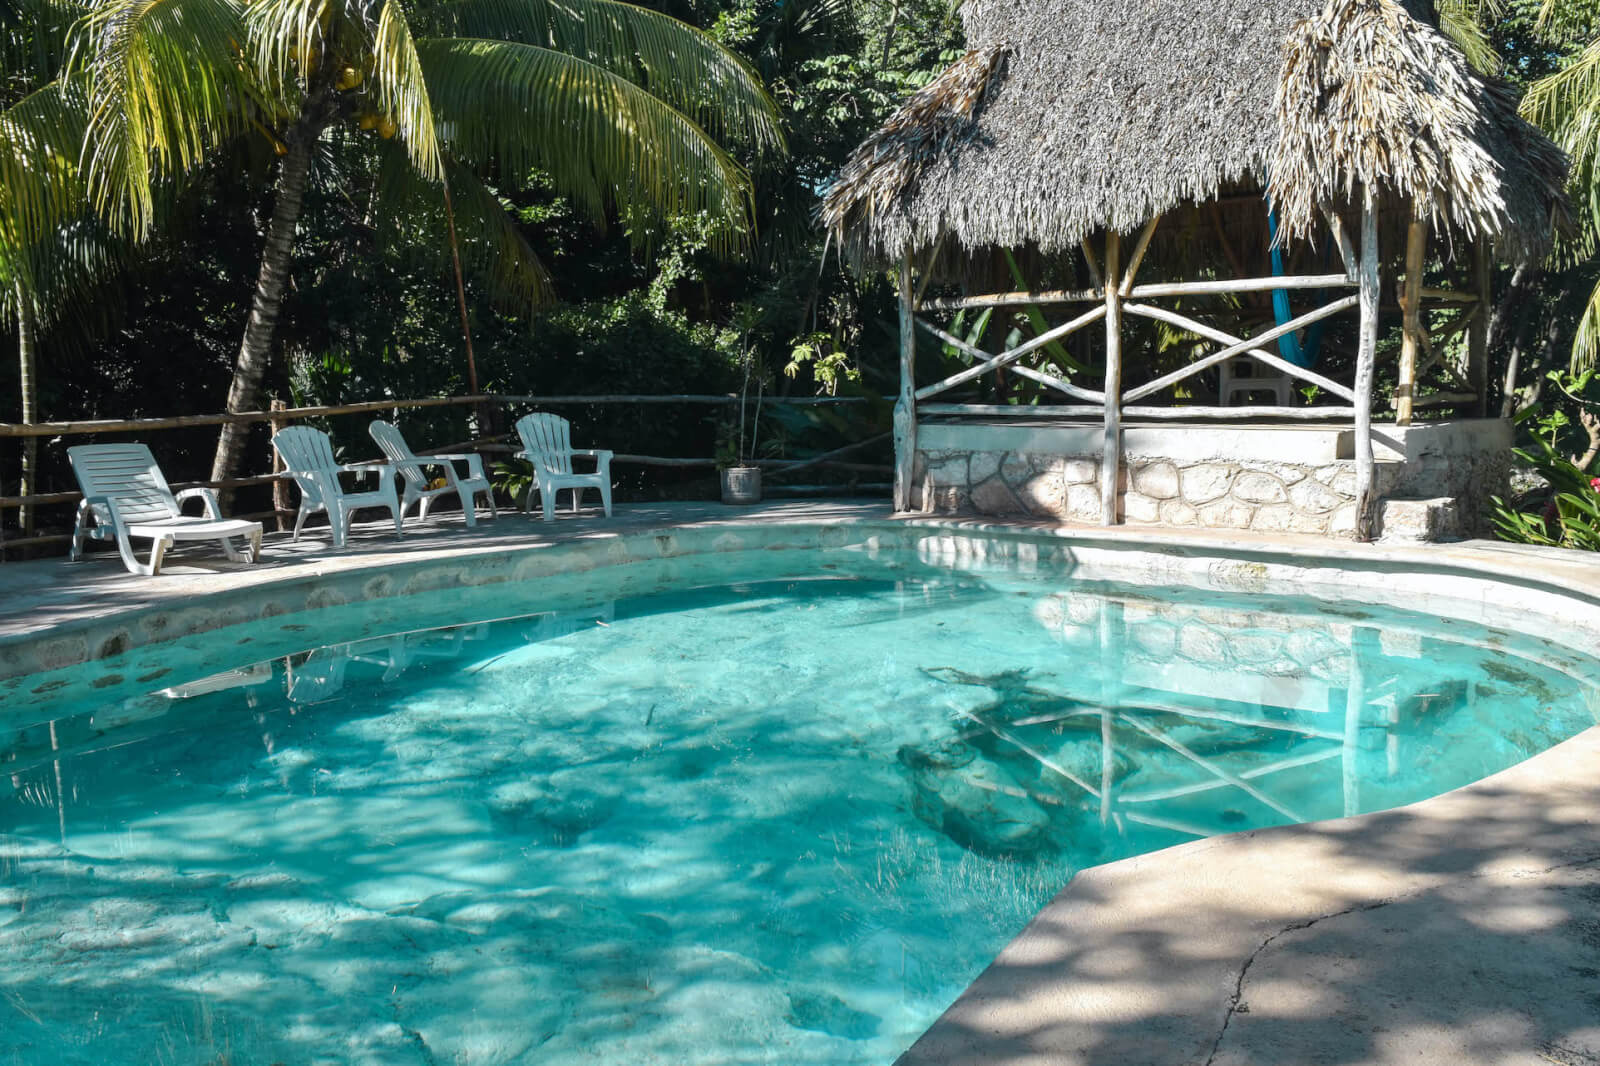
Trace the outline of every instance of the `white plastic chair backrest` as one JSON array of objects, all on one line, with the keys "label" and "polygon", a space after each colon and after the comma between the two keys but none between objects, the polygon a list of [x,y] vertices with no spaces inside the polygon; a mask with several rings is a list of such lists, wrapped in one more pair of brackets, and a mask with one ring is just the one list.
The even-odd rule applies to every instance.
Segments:
[{"label": "white plastic chair backrest", "polygon": [[328,435],[322,431],[306,426],[292,426],[273,434],[272,443],[282,458],[289,473],[294,476],[301,490],[309,499],[323,504],[330,503],[340,492],[336,463]]},{"label": "white plastic chair backrest", "polygon": [[374,420],[369,427],[370,434],[384,455],[411,484],[420,484],[428,481],[422,470],[420,462],[408,445],[400,431],[393,425],[382,420]]},{"label": "white plastic chair backrest", "polygon": [[115,501],[119,517],[127,523],[169,519],[182,513],[169,487],[146,444],[83,444],[68,449],[69,461],[85,497],[105,497]]},{"label": "white plastic chair backrest", "polygon": [[570,437],[570,424],[567,419],[548,413],[532,413],[517,421],[516,428],[526,451],[537,457],[541,465],[558,474],[572,474],[572,449]]}]

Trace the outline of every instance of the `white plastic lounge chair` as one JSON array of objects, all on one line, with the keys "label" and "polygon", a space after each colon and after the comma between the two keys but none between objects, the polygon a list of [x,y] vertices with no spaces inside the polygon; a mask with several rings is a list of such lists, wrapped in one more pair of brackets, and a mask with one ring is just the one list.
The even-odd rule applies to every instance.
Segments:
[{"label": "white plastic lounge chair", "polygon": [[[336,464],[327,433],[307,426],[292,426],[273,435],[272,442],[301,492],[301,500],[292,539],[298,541],[304,522],[312,514],[320,511],[328,514],[335,548],[344,546],[356,511],[367,508],[385,508],[393,515],[396,537],[401,535],[401,510],[395,486],[395,468],[387,464]],[[377,476],[377,486],[374,490],[351,492],[344,489],[338,477],[341,472]]]},{"label": "white plastic lounge chair", "polygon": [[[420,500],[419,519],[425,520],[434,501],[440,496],[455,495],[461,503],[466,524],[469,528],[476,525],[476,496],[481,493],[487,501],[487,516],[492,519],[496,516],[492,488],[483,471],[481,456],[476,453],[420,456],[414,455],[398,428],[384,421],[376,420],[370,424],[369,432],[385,456],[403,478],[401,505],[402,516],[409,511],[412,504]],[[438,488],[428,488],[427,466],[443,470],[446,485]],[[459,475],[454,464],[459,462],[467,464],[466,477]]]},{"label": "white plastic lounge chair", "polygon": [[[544,519],[553,520],[556,494],[563,489],[573,489],[573,509],[577,512],[583,489],[592,487],[600,490],[605,516],[612,516],[611,482],[609,468],[614,453],[609,450],[576,450],[571,447],[569,421],[550,413],[533,413],[516,422],[516,429],[525,450],[516,456],[529,460],[534,467],[535,479],[529,489],[526,507],[531,510],[534,491],[541,496]],[[572,459],[575,455],[595,458],[597,470],[591,474],[573,473]]]},{"label": "white plastic lounge chair", "polygon": [[[68,448],[69,459],[84,497],[79,506],[69,557],[75,561],[82,557],[84,539],[114,540],[128,572],[152,577],[159,572],[166,552],[176,541],[220,541],[229,560],[254,562],[258,559],[263,528],[259,522],[222,518],[216,494],[209,488],[190,488],[174,495],[147,446],[140,444],[96,444]],[[130,540],[147,538],[153,542],[148,562],[138,562]],[[181,503],[192,498],[203,500],[205,516],[183,515]],[[234,537],[244,538],[247,550],[236,549]]]}]

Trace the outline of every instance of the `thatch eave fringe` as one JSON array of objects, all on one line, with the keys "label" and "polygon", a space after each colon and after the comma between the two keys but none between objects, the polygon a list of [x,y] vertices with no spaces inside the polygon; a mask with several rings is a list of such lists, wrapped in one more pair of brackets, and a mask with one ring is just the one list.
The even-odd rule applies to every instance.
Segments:
[{"label": "thatch eave fringe", "polygon": [[1563,153],[1518,116],[1509,89],[1476,76],[1454,45],[1396,0],[1096,0],[968,0],[964,10],[972,51],[910,101],[852,156],[828,191],[818,217],[857,265],[881,265],[945,242],[946,249],[1032,246],[1046,253],[1066,250],[1099,229],[1131,232],[1150,217],[1268,177],[1285,240],[1314,233],[1324,209],[1348,210],[1369,183],[1386,203],[1404,198],[1442,231],[1470,239],[1492,237],[1507,259],[1537,259],[1568,216]]}]

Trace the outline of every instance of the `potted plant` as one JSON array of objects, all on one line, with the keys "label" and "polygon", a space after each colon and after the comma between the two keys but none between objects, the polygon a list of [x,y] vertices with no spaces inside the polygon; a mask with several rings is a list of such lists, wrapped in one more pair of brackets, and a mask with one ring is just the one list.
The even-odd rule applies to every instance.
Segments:
[{"label": "potted plant", "polygon": [[754,369],[754,348],[746,346],[743,359],[744,376],[739,399],[739,416],[736,428],[730,420],[727,433],[719,445],[717,457],[721,483],[721,502],[730,505],[747,505],[761,502],[761,469],[749,460],[757,446],[764,379],[757,373],[758,394],[755,409],[750,422],[749,451],[745,451],[745,435],[748,388]]}]

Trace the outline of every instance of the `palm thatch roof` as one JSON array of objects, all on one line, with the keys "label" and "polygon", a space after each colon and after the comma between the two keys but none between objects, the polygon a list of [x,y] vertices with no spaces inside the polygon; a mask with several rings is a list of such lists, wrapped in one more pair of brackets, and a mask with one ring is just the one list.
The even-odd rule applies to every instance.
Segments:
[{"label": "palm thatch roof", "polygon": [[1031,245],[1046,253],[1067,249],[1098,229],[1130,232],[1155,215],[1242,185],[1266,185],[1288,238],[1312,234],[1325,208],[1342,212],[1370,184],[1384,200],[1414,202],[1416,214],[1464,237],[1492,236],[1510,259],[1538,258],[1567,217],[1565,156],[1519,116],[1508,90],[1473,73],[1454,44],[1398,0],[969,0],[963,9],[971,51],[910,101],[851,157],[829,189],[820,217],[853,261],[880,264],[951,241],[968,250]]}]

